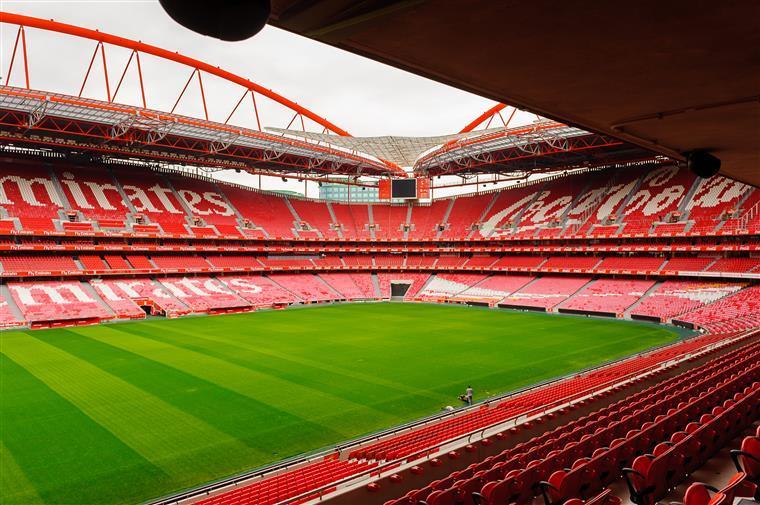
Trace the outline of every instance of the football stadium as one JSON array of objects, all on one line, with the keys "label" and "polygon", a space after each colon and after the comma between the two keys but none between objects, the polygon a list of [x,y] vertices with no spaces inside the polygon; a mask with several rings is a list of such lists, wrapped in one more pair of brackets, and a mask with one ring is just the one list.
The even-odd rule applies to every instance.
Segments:
[{"label": "football stadium", "polygon": [[[0,16],[0,265],[0,504],[258,505],[327,503],[338,505],[656,505],[726,505],[760,500],[760,67],[760,5],[734,1],[713,10],[659,5],[656,14],[600,2],[591,21],[601,26],[624,15],[639,33],[576,33],[582,14],[562,7],[539,21],[558,35],[552,43],[526,22],[498,35],[503,19],[537,21],[542,2],[371,2],[272,0],[262,18],[294,40],[337,47],[494,100],[446,136],[356,136],[313,109],[209,58],[194,47],[170,49],[120,33],[6,10]],[[232,41],[251,22],[223,7],[199,17],[193,2],[161,1],[170,17],[198,33]],[[595,45],[606,36],[630,55],[625,64]],[[464,19],[479,21],[450,40],[436,37]],[[504,48],[508,62],[485,64],[489,43]],[[706,82],[694,78],[693,69],[716,65]],[[560,79],[570,59],[575,83]],[[530,58],[516,50],[521,43],[535,51]],[[157,79],[169,93],[155,95]]]}]

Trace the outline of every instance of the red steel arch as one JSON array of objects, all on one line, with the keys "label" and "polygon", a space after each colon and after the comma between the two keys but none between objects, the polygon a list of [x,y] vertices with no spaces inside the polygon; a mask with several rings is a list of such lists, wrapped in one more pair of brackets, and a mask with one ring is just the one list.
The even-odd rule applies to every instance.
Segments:
[{"label": "red steel arch", "polygon": [[431,176],[463,173],[502,173],[547,172],[585,167],[596,167],[643,161],[655,163],[662,162],[654,154],[606,135],[590,132],[536,115],[536,121],[518,126],[509,126],[519,109],[499,102],[489,108],[466,125],[459,133],[466,133],[478,130],[482,134],[466,138],[451,141],[419,158],[414,165],[415,173]]},{"label": "red steel arch", "polygon": [[507,105],[502,103],[498,103],[484,112],[479,116],[465,126],[459,133],[467,133],[472,131],[486,120],[489,119],[507,107]]},{"label": "red steel arch", "polygon": [[[465,126],[459,133],[467,133],[473,131],[485,122],[484,130],[492,127],[492,122],[498,117],[501,122],[501,127],[508,128],[513,119],[518,111],[525,112],[513,106],[501,103],[497,103],[485,111]],[[557,125],[564,124],[548,120],[538,115],[535,115],[536,120],[544,122],[550,122]],[[505,109],[511,109],[508,113],[502,114]]]},{"label": "red steel arch", "polygon": [[[251,92],[255,92],[268,98],[292,110],[298,115],[309,118],[329,131],[342,136],[351,136],[348,132],[319,115],[289,99],[250,80],[197,59],[141,42],[69,24],[23,15],[0,11],[0,23],[19,25],[23,45],[22,50],[26,76],[26,87],[29,88],[27,61],[24,27],[35,28],[92,40],[102,44],[109,44],[131,50],[137,54],[142,53],[168,60],[193,68],[198,73],[199,79],[201,71],[238,85]],[[105,60],[105,53],[101,45],[101,53]]]}]

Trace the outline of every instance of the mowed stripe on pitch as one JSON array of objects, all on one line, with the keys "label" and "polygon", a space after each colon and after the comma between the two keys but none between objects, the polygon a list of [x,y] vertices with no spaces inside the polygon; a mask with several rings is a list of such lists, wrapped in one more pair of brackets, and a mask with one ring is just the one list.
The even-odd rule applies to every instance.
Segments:
[{"label": "mowed stripe on pitch", "polygon": [[[132,331],[126,331],[116,327],[111,327],[109,332],[86,333],[87,337],[113,345],[196,376],[225,388],[273,406],[280,410],[302,417],[306,406],[310,418],[328,417],[339,419],[347,412],[354,410],[368,412],[380,422],[392,423],[398,418],[385,412],[371,409],[364,404],[353,402],[303,384],[293,382],[262,372],[199,352],[191,350],[156,339],[142,337]],[[333,430],[340,431],[340,423],[331,426]],[[121,334],[120,338],[115,337],[114,333]]]},{"label": "mowed stripe on pitch", "polygon": [[107,429],[131,448],[168,474],[183,482],[183,475],[205,468],[212,470],[218,467],[218,460],[227,457],[242,458],[255,452],[236,439],[215,429],[204,422],[111,374],[25,333],[7,335],[3,352],[63,397],[75,405],[94,421]]},{"label": "mowed stripe on pitch", "polygon": [[[331,427],[310,422],[307,416],[296,416],[277,409],[273,405],[266,404],[188,373],[110,344],[117,339],[128,338],[109,327],[100,327],[97,333],[106,336],[102,341],[87,337],[83,334],[92,332],[81,328],[58,331],[61,338],[50,339],[49,343],[110,373],[200,419],[217,429],[237,438],[258,451],[256,459],[251,458],[241,462],[228,458],[219,469],[220,473],[233,473],[269,461],[313,448],[315,443],[333,441],[341,438],[341,434],[333,431]],[[282,442],[291,438],[297,432],[300,438],[294,446],[283,447]]]},{"label": "mowed stripe on pitch", "polygon": [[35,487],[30,481],[26,475],[16,462],[13,456],[0,439],[0,490],[2,490],[2,496],[0,496],[1,503],[23,503],[29,505],[34,505],[40,503],[44,503],[43,499],[38,495]]},{"label": "mowed stripe on pitch", "polygon": [[[44,502],[63,504],[135,503],[344,439],[434,412],[472,381],[478,397],[559,373],[567,367],[576,369],[670,339],[668,331],[635,324],[441,306],[368,304],[324,307],[198,319],[194,318],[2,334],[0,346],[29,356],[21,366],[4,355],[3,376],[11,379],[2,384],[2,441],[29,482],[19,482],[15,492],[22,496],[33,486]],[[131,417],[104,419],[113,405],[120,410],[124,403],[152,419],[150,437],[140,445],[128,436],[143,437],[147,427]],[[175,438],[175,413],[203,424],[202,428]],[[87,391],[66,391],[71,388],[95,388],[96,402]],[[172,444],[163,447],[157,442],[168,433]],[[231,451],[226,448],[231,437],[237,443]],[[200,451],[183,451],[210,443]],[[161,461],[158,452],[176,461]]]},{"label": "mowed stripe on pitch", "polygon": [[[25,504],[36,494],[46,503],[71,504],[103,503],[105,497],[119,497],[107,501],[137,501],[145,495],[141,489],[167,487],[170,483],[167,475],[125,444],[119,439],[6,355],[0,354],[0,393],[3,397],[0,412],[0,435],[4,448],[27,479],[12,478],[2,486],[2,502]],[[3,353],[11,345],[3,336],[0,341]]]},{"label": "mowed stripe on pitch", "polygon": [[[129,327],[128,332],[214,357],[298,384],[308,383],[310,388],[319,390],[352,402],[367,406],[374,406],[395,398],[416,398],[426,401],[444,402],[450,400],[450,396],[433,393],[428,389],[408,385],[344,367],[348,360],[342,358],[346,349],[333,348],[333,353],[325,357],[327,361],[318,361],[300,356],[293,352],[277,351],[267,342],[240,332],[200,329],[191,333],[187,330],[168,328],[159,335],[146,328]],[[308,354],[308,343],[301,338],[295,341],[303,348],[299,353]],[[385,411],[397,417],[398,412],[390,409]],[[283,345],[281,340],[276,344]]]}]

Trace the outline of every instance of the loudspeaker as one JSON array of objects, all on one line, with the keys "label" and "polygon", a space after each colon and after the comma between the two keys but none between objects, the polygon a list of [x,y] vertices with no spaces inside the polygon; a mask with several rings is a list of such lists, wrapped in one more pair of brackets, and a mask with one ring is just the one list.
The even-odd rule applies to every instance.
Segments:
[{"label": "loudspeaker", "polygon": [[198,33],[227,41],[238,41],[246,39],[258,33],[265,25],[269,17],[271,9],[270,0],[226,0],[204,1],[180,0],[159,0],[161,5],[171,18],[183,26]]},{"label": "loudspeaker", "polygon": [[719,172],[721,165],[720,159],[706,151],[700,150],[697,150],[686,153],[687,165],[689,169],[699,177],[704,178],[709,178],[715,176]]}]

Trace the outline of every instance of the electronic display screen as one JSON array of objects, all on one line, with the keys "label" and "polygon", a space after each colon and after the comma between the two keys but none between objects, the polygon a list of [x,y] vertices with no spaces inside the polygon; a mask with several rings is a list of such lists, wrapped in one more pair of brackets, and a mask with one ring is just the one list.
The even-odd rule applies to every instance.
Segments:
[{"label": "electronic display screen", "polygon": [[417,197],[416,179],[398,179],[392,181],[392,198],[412,198],[412,199]]}]

